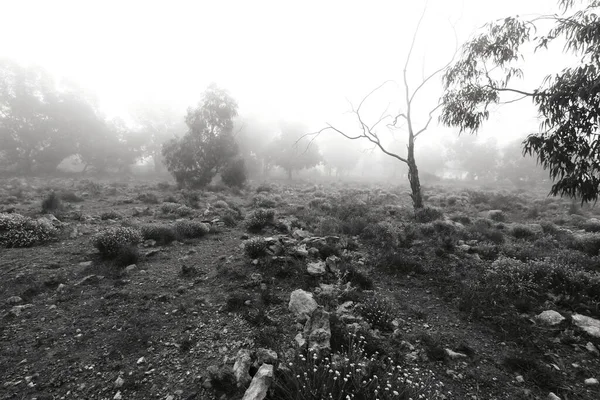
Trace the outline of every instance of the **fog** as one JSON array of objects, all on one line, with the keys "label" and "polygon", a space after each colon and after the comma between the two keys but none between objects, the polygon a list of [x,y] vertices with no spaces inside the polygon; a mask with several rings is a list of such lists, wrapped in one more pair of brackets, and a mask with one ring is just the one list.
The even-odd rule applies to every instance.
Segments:
[{"label": "fog", "polygon": [[[414,89],[424,76],[447,63],[460,45],[485,23],[510,15],[548,14],[558,11],[554,1],[518,1],[434,0],[427,2],[380,1],[364,3],[306,1],[298,3],[268,1],[176,2],[132,1],[125,2],[23,1],[3,4],[4,21],[0,28],[0,57],[14,61],[23,66],[40,66],[59,82],[68,82],[90,97],[105,119],[118,122],[133,135],[158,135],[164,140],[187,132],[183,122],[187,108],[196,106],[208,85],[213,83],[226,90],[238,103],[237,128],[243,153],[257,155],[256,142],[263,148],[282,132],[282,123],[300,125],[305,132],[315,132],[330,123],[352,132],[357,126],[350,111],[372,90],[383,82],[392,81],[372,96],[363,108],[366,118],[375,121],[386,107],[392,116],[403,110],[402,71],[417,23],[425,7],[426,11],[408,67],[408,85]],[[473,142],[508,149],[539,126],[535,111],[526,100],[517,104],[501,105],[492,110],[490,119]],[[419,140],[417,151],[426,172],[440,176],[455,176],[452,170],[462,169],[462,176],[478,176],[463,166],[454,166],[451,156],[460,145],[457,130],[443,127],[435,117],[428,131]],[[347,143],[333,132],[326,132],[313,141],[326,159],[335,160],[339,149],[356,161],[342,167],[364,177],[369,158],[378,160],[379,168],[370,169],[372,175],[395,175],[393,160],[386,160],[366,142]],[[441,77],[435,76],[419,95],[414,105],[415,122],[422,125],[442,94]],[[548,73],[548,58],[541,57],[528,65],[524,87]],[[402,133],[382,135],[382,142],[401,152],[405,146]],[[155,155],[160,153],[160,143],[153,143]]]}]

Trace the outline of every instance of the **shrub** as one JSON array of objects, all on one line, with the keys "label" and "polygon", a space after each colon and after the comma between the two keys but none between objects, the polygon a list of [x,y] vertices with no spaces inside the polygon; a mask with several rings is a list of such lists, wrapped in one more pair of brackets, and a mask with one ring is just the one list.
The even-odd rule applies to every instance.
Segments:
[{"label": "shrub", "polygon": [[64,190],[60,192],[59,196],[61,200],[68,202],[81,202],[85,200],[83,198],[78,196],[75,192],[68,190]]},{"label": "shrub", "polygon": [[496,222],[506,222],[507,220],[506,214],[503,211],[499,210],[493,210],[488,213],[488,218]]},{"label": "shrub", "polygon": [[248,240],[244,243],[244,249],[246,253],[249,257],[253,259],[258,258],[266,254],[267,244],[264,238],[260,237],[256,237]]},{"label": "shrub", "polygon": [[490,221],[485,219],[477,219],[475,223],[467,227],[467,231],[470,237],[473,239],[481,241],[487,241],[491,242],[495,244],[500,244],[504,243],[505,239],[504,235],[501,231],[494,227]]},{"label": "shrub", "polygon": [[141,227],[141,233],[144,240],[154,240],[160,245],[164,245],[169,244],[176,240],[177,236],[175,230],[172,225],[160,224],[146,224]]},{"label": "shrub", "polygon": [[263,209],[261,208],[256,210],[250,215],[246,221],[246,225],[248,230],[252,232],[256,232],[260,231],[270,224],[274,223],[275,212],[271,209]]},{"label": "shrub", "polygon": [[332,235],[336,235],[340,233],[342,228],[340,222],[337,218],[333,217],[325,217],[319,220],[318,225],[317,232],[318,230],[319,235],[323,236]]},{"label": "shrub", "polygon": [[582,228],[587,232],[600,232],[600,220],[598,220],[594,218],[587,221],[582,224]]},{"label": "shrub", "polygon": [[161,210],[163,214],[174,215],[179,217],[183,217],[188,216],[194,212],[190,207],[176,203],[166,202],[161,205]]},{"label": "shrub", "polygon": [[526,225],[520,224],[514,224],[510,230],[510,231],[513,236],[518,239],[531,239],[535,237],[536,235],[532,228]]},{"label": "shrub", "polygon": [[600,235],[591,233],[587,234],[582,234],[575,236],[569,245],[569,247],[583,252],[591,256],[597,256],[600,250]]},{"label": "shrub", "polygon": [[385,299],[377,297],[371,297],[365,302],[360,304],[357,308],[357,310],[362,317],[371,325],[373,329],[378,329],[382,331],[393,331],[394,328],[393,323],[395,316],[395,311],[393,306]]},{"label": "shrub", "polygon": [[113,210],[102,213],[100,216],[101,220],[117,220],[122,218],[122,216],[117,212]]},{"label": "shrub", "polygon": [[245,183],[247,179],[245,163],[243,159],[239,158],[230,161],[223,169],[221,172],[221,179],[226,186],[232,187],[236,187],[241,188]]},{"label": "shrub", "polygon": [[58,233],[57,229],[48,222],[44,220],[36,220],[17,214],[0,213],[0,247],[5,247],[9,248],[18,247],[28,247],[36,244],[40,244],[48,241],[54,238]]},{"label": "shrub", "polygon": [[123,268],[133,264],[137,264],[139,260],[139,251],[136,245],[125,245],[119,246],[115,254],[111,256],[113,258],[113,262],[116,267]]},{"label": "shrub", "polygon": [[219,209],[228,209],[229,207],[228,203],[226,201],[222,200],[217,200],[217,201],[213,203],[213,207]]},{"label": "shrub", "polygon": [[383,221],[373,224],[369,224],[363,231],[361,235],[364,239],[366,239],[373,245],[381,249],[392,250],[396,248],[399,244],[399,229],[390,222]]},{"label": "shrub", "polygon": [[254,207],[265,208],[275,208],[277,205],[276,201],[269,197],[259,194],[253,198],[253,205]]},{"label": "shrub", "polygon": [[59,196],[53,191],[46,196],[42,202],[41,207],[42,213],[46,214],[51,213],[55,213],[63,210],[64,207]]},{"label": "shrub", "polygon": [[160,202],[157,195],[154,193],[149,192],[151,193],[143,193],[138,196],[138,200],[146,204],[157,204]]},{"label": "shrub", "polygon": [[273,191],[273,189],[271,185],[267,183],[261,183],[256,189],[256,193],[260,193],[264,192],[269,193]]},{"label": "shrub", "polygon": [[126,227],[114,227],[106,230],[95,235],[92,239],[93,244],[103,256],[112,257],[116,256],[119,252],[123,251],[123,247],[137,244],[143,239],[140,231],[134,228]]},{"label": "shrub", "polygon": [[417,222],[424,223],[432,222],[439,219],[443,219],[443,213],[440,209],[433,207],[424,207],[419,209],[415,210],[415,218]]},{"label": "shrub", "polygon": [[210,232],[210,227],[208,224],[197,221],[182,220],[184,221],[176,221],[174,228],[177,235],[182,238],[199,238],[204,236]]}]

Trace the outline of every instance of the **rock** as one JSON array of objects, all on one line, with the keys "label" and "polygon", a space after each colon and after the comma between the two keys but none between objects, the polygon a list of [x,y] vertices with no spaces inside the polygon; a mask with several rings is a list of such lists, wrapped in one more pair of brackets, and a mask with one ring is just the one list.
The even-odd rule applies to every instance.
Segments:
[{"label": "rock", "polygon": [[535,318],[546,325],[552,326],[560,324],[561,322],[565,320],[565,318],[559,313],[553,310],[546,310],[541,313],[535,317]]},{"label": "rock", "polygon": [[79,265],[81,267],[88,267],[92,266],[93,262],[91,261],[86,261],[84,262],[80,262]]},{"label": "rock", "polygon": [[470,246],[466,244],[463,244],[458,246],[458,249],[464,252],[468,252],[471,248]]},{"label": "rock", "polygon": [[251,382],[250,387],[246,391],[243,396],[242,400],[262,400],[265,398],[270,387],[273,379],[273,366],[269,364],[263,364],[259,369],[254,377]]},{"label": "rock", "polygon": [[596,355],[596,356],[600,356],[600,352],[596,346],[593,343],[589,342],[588,342],[585,347],[589,352]]},{"label": "rock", "polygon": [[247,387],[250,382],[251,382],[252,378],[249,373],[250,369],[252,365],[252,359],[251,352],[247,349],[240,349],[237,354],[236,360],[233,367],[233,371],[238,387]]},{"label": "rock", "polygon": [[327,269],[332,273],[337,274],[341,271],[339,267],[341,262],[340,258],[334,255],[331,256],[327,257],[325,262],[326,262]]},{"label": "rock", "polygon": [[310,238],[311,236],[310,232],[304,230],[298,229],[297,229],[293,231],[292,235],[294,238],[299,240],[304,239]]},{"label": "rock", "polygon": [[338,306],[336,310],[336,314],[341,315],[349,313],[351,313],[353,306],[354,303],[351,301],[347,301],[342,304]]},{"label": "rock", "polygon": [[296,246],[292,250],[292,254],[301,257],[308,257],[309,253],[307,249],[305,244],[304,244]]},{"label": "rock", "polygon": [[263,364],[272,364],[272,365],[276,364],[278,360],[278,356],[276,352],[272,350],[263,348],[260,348],[256,350],[256,359],[257,363],[259,366]]},{"label": "rock", "polygon": [[33,304],[24,304],[26,305],[21,305],[13,306],[9,312],[5,315],[5,318],[18,317],[21,315],[24,310],[28,309],[33,307]]},{"label": "rock", "polygon": [[118,392],[114,395],[113,400],[120,400],[122,399],[122,395],[120,391],[116,391]]},{"label": "rock", "polygon": [[[337,288],[334,284],[329,284],[321,283],[318,288],[319,292],[320,295],[328,297],[335,297],[337,293]],[[316,289],[315,292],[316,294]]]},{"label": "rock", "polygon": [[124,384],[125,383],[124,379],[120,376],[115,380],[114,385],[114,387],[117,388],[121,388]]},{"label": "rock", "polygon": [[598,379],[594,378],[586,378],[584,382],[586,386],[595,386],[599,384],[599,383]]},{"label": "rock", "polygon": [[518,375],[517,377],[516,375],[516,381],[519,383],[523,383],[524,381],[524,379],[522,375]]},{"label": "rock", "polygon": [[552,392],[550,392],[547,398],[549,400],[562,400],[557,395]]},{"label": "rock", "polygon": [[93,284],[97,284],[101,281],[100,280],[104,278],[103,276],[99,276],[94,274],[92,274],[85,277],[76,283],[75,284],[76,286],[81,285]]},{"label": "rock", "polygon": [[583,330],[593,337],[600,338],[600,321],[590,317],[579,314],[573,314],[572,319],[575,325],[576,325]]},{"label": "rock", "polygon": [[159,252],[160,254],[160,249],[153,249],[145,253],[146,258],[147,257],[151,257],[157,255]]},{"label": "rock", "polygon": [[140,365],[145,363],[146,361],[145,357],[141,356],[143,357],[140,357],[137,361],[137,365]]},{"label": "rock", "polygon": [[326,271],[326,263],[320,260],[319,261],[313,262],[307,264],[307,273],[312,276],[321,276],[325,275]]},{"label": "rock", "polygon": [[467,355],[462,353],[456,352],[453,351],[453,350],[446,348],[445,351],[446,355],[452,360],[461,359],[467,358]]},{"label": "rock", "polygon": [[328,352],[331,350],[330,343],[331,336],[330,321],[330,314],[321,307],[316,309],[309,318],[304,327],[303,336],[307,338],[309,351],[312,351],[318,354],[324,352]]},{"label": "rock", "polygon": [[[188,265],[184,262],[181,266],[181,275],[187,277],[191,277],[197,275],[197,270],[194,266]],[[179,260],[182,261],[186,261],[184,260]]]},{"label": "rock", "polygon": [[63,293],[66,289],[66,285],[61,283],[62,284],[59,284],[56,290],[57,293]]},{"label": "rock", "polygon": [[298,319],[303,320],[307,319],[317,308],[317,303],[313,298],[312,294],[305,291],[301,289],[297,289],[291,293],[288,308]]},{"label": "rock", "polygon": [[132,264],[130,265],[125,268],[125,272],[127,273],[131,273],[135,271],[137,269],[137,265],[136,264]]},{"label": "rock", "polygon": [[8,298],[7,299],[5,302],[6,304],[11,305],[15,305],[20,303],[24,301],[23,300],[21,297],[17,296],[12,296]]},{"label": "rock", "polygon": [[302,333],[298,333],[295,337],[294,339],[296,342],[299,348],[301,348],[305,346],[306,345],[306,341],[303,336]]}]

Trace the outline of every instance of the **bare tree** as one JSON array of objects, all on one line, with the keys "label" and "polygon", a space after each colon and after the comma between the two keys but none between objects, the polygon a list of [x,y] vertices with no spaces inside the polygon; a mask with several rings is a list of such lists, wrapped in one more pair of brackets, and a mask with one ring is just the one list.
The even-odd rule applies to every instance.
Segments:
[{"label": "bare tree", "polygon": [[[429,110],[426,123],[419,127],[415,127],[414,116],[414,104],[416,96],[425,86],[429,82],[448,68],[452,63],[456,54],[456,50],[450,61],[428,75],[423,74],[422,81],[412,90],[409,84],[408,68],[422,22],[426,13],[427,7],[425,7],[421,15],[414,33],[404,66],[402,82],[405,106],[405,110],[399,112],[395,115],[389,114],[387,108],[383,111],[378,119],[372,123],[367,123],[362,113],[361,109],[370,97],[384,86],[392,81],[386,81],[374,89],[364,97],[356,108],[351,103],[351,112],[356,117],[359,127],[358,133],[349,133],[330,124],[318,131],[306,135],[315,138],[323,132],[334,131],[350,140],[366,140],[372,143],[375,149],[379,149],[383,153],[404,163],[408,166],[408,177],[411,188],[411,196],[414,208],[418,209],[423,207],[423,202],[417,164],[415,158],[415,143],[419,136],[428,129],[435,113],[441,106],[440,102]],[[388,145],[382,143],[381,137],[377,130],[385,121],[387,130],[394,130],[404,129],[407,136],[407,153],[404,155],[391,151]],[[456,43],[455,49],[459,48]]]}]

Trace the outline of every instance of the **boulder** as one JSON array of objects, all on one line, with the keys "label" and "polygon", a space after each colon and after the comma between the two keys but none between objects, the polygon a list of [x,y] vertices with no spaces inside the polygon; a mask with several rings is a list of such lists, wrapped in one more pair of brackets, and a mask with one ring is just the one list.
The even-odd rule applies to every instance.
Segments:
[{"label": "boulder", "polygon": [[297,289],[291,293],[288,308],[295,316],[301,320],[305,320],[316,310],[318,305],[313,298],[312,294],[301,289]]},{"label": "boulder", "polygon": [[331,336],[330,321],[330,314],[321,307],[316,309],[305,324],[303,335],[307,339],[309,352],[310,350],[318,354],[324,352],[328,352],[331,350],[330,343]]},{"label": "boulder", "polygon": [[542,323],[546,325],[552,326],[560,324],[561,322],[565,320],[565,318],[559,313],[553,310],[546,310],[536,316],[536,319]]},{"label": "boulder", "polygon": [[259,366],[265,364],[272,364],[272,365],[276,364],[278,360],[278,356],[276,352],[272,350],[263,348],[260,348],[256,350],[256,361]]},{"label": "boulder", "polygon": [[259,369],[252,380],[249,388],[245,392],[242,400],[264,400],[270,387],[273,379],[273,366],[269,364],[263,364]]},{"label": "boulder", "polygon": [[572,319],[573,323],[593,337],[600,338],[600,320],[595,319],[590,317],[579,314],[573,314]]},{"label": "boulder", "polygon": [[6,304],[11,305],[15,305],[20,303],[24,301],[23,300],[21,297],[17,296],[12,296],[6,299]]},{"label": "boulder", "polygon": [[298,229],[297,229],[293,231],[292,236],[296,239],[300,240],[310,238],[311,236],[310,232],[304,230]]},{"label": "boulder", "polygon": [[327,269],[332,273],[337,274],[338,274],[340,270],[339,265],[340,267],[341,260],[340,258],[334,255],[327,257],[326,262]]}]

